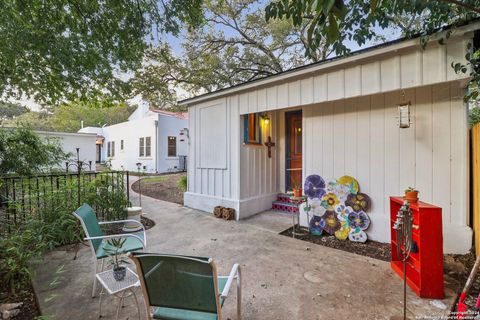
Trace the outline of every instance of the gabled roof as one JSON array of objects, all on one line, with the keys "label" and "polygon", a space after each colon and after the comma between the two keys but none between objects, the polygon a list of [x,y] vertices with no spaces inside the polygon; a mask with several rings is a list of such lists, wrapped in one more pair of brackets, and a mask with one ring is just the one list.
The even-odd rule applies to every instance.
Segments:
[{"label": "gabled roof", "polygon": [[159,114],[169,116],[175,117],[181,119],[188,119],[188,112],[173,112],[159,109],[151,108],[150,107],[149,111]]},{"label": "gabled roof", "polygon": [[[208,100],[223,97],[235,93],[248,90],[254,88],[281,82],[294,77],[301,77],[306,75],[323,69],[332,68],[351,63],[356,63],[360,60],[374,56],[397,51],[406,48],[420,45],[418,39],[426,34],[418,34],[412,37],[398,39],[381,44],[356,51],[344,56],[330,58],[302,66],[250,81],[245,82],[225,88],[186,99],[178,101],[178,105],[188,106]],[[465,22],[460,25],[449,25],[435,30],[435,32],[446,31],[452,28],[462,34],[480,29],[480,17]],[[430,41],[439,40],[440,34],[431,38]]]}]

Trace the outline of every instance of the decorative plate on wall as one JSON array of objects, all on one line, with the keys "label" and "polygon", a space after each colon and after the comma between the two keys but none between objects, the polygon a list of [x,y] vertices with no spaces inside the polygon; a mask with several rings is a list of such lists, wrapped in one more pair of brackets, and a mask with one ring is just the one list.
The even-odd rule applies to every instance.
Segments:
[{"label": "decorative plate on wall", "polygon": [[367,211],[370,207],[370,197],[364,193],[359,193],[355,194],[350,194],[345,202],[345,204],[353,208],[353,210],[357,212],[362,211]]},{"label": "decorative plate on wall", "polygon": [[325,188],[325,182],[321,176],[317,175],[309,175],[306,179],[304,185],[304,191],[305,195],[309,198],[320,198],[326,193]]},{"label": "decorative plate on wall", "polygon": [[357,180],[350,176],[346,175],[337,179],[337,183],[340,184],[348,186],[350,188],[350,192],[354,194],[358,193],[359,191],[359,185]]}]

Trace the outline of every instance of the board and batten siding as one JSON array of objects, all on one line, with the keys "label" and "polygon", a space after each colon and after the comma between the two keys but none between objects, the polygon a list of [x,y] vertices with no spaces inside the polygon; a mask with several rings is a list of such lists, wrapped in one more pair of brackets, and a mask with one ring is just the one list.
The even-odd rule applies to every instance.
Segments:
[{"label": "board and batten siding", "polygon": [[[464,252],[469,250],[468,240],[471,235],[468,225],[468,147],[467,108],[463,101],[463,91],[457,81],[422,87],[400,91],[372,95],[303,107],[304,145],[303,168],[304,178],[310,174],[318,174],[326,179],[349,175],[355,177],[359,182],[361,191],[369,195],[373,201],[369,213],[372,223],[367,233],[371,239],[387,242],[390,238],[389,215],[389,196],[403,195],[404,189],[410,186],[416,187],[420,192],[421,200],[441,207],[444,231],[445,252],[454,252],[455,242],[461,242],[465,244]],[[411,101],[411,128],[402,129],[398,127],[397,103]]]},{"label": "board and batten siding", "polygon": [[337,66],[334,62],[326,65],[324,69],[290,78],[261,87],[255,88],[243,93],[239,93],[240,99],[244,104],[240,109],[240,114],[269,111],[292,107],[350,98],[411,88],[456,80],[465,79],[465,74],[456,74],[451,66],[452,62],[466,63],[465,56],[467,45],[471,42],[471,38],[458,38],[450,40],[446,45],[440,45],[435,42],[431,43],[423,50],[418,47],[411,47],[386,54],[380,57],[373,56],[364,58]]}]

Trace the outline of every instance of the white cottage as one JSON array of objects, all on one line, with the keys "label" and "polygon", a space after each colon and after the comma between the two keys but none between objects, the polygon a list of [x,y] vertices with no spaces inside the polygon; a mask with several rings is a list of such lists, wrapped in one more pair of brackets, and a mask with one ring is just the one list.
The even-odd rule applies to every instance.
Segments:
[{"label": "white cottage", "polygon": [[187,154],[188,114],[172,112],[150,108],[145,105],[141,105],[131,114],[127,121],[113,125],[100,128],[94,127],[81,128],[78,132],[93,132],[97,134],[97,162],[109,161],[112,168],[118,170],[138,171],[137,163],[140,163],[142,172],[158,173],[182,171],[186,168],[185,158]]},{"label": "white cottage", "polygon": [[[420,190],[420,200],[440,206],[443,211],[443,227],[444,249],[445,253],[466,253],[471,247],[472,231],[469,225],[469,159],[467,113],[468,107],[463,101],[468,79],[465,74],[456,74],[451,66],[451,62],[464,62],[468,43],[478,45],[480,23],[472,23],[455,29],[445,45],[438,44],[438,37],[433,37],[425,49],[421,49],[419,39],[402,40],[360,51],[348,57],[330,59],[261,79],[181,101],[181,105],[188,106],[190,131],[188,189],[184,198],[186,206],[210,212],[216,204],[236,208],[237,220],[271,209],[278,193],[284,192],[294,183],[312,174],[318,174],[325,178],[337,178],[344,175],[353,176],[358,180],[362,191],[371,196],[372,204],[369,214],[372,223],[367,232],[370,239],[389,242],[389,196],[402,195],[405,188],[413,186]],[[409,128],[399,128],[398,104],[410,102],[411,124]],[[275,143],[269,156],[265,142],[269,139]]]}]

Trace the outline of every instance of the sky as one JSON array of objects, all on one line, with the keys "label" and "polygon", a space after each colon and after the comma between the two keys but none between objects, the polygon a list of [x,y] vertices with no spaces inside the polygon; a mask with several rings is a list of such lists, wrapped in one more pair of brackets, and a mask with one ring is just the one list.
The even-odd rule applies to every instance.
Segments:
[{"label": "sky", "polygon": [[[185,38],[185,32],[182,32],[177,36],[169,34],[162,34],[160,39],[155,36],[152,42],[149,34],[147,41],[154,44],[158,44],[161,42],[167,42],[176,56],[182,56],[183,53],[182,44]],[[355,41],[348,41],[344,44],[352,51],[355,51],[379,44],[379,41],[371,40],[360,47]],[[377,32],[385,37],[387,41],[396,39],[400,37],[398,30],[390,29],[383,30],[377,27]],[[33,111],[40,111],[41,107],[31,99],[24,99],[20,100],[12,100],[12,102],[20,103]],[[261,0],[251,6],[251,10],[263,10],[266,2],[265,0]],[[221,26],[216,26],[216,29],[223,32],[227,35],[234,35],[228,28]],[[134,104],[139,104],[143,103],[142,98],[138,96],[127,102]],[[187,93],[180,89],[176,89],[179,96],[179,98],[185,98]],[[122,79],[124,76],[129,77],[129,75],[121,75]]]}]

